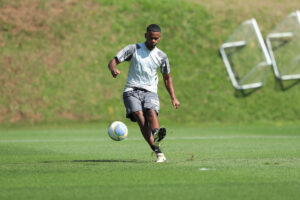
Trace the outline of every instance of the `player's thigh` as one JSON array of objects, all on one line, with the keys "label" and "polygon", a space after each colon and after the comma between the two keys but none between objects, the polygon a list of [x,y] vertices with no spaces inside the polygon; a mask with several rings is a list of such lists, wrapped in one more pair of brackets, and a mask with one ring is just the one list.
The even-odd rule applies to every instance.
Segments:
[{"label": "player's thigh", "polygon": [[140,111],[133,112],[132,115],[134,118],[138,123],[143,125],[145,123],[146,119],[142,110],[138,110]]},{"label": "player's thigh", "polygon": [[133,113],[138,111],[142,111],[142,102],[141,102],[137,92],[133,91],[128,91],[130,92],[124,92],[123,95],[123,102],[125,106],[127,114]]},{"label": "player's thigh", "polygon": [[160,104],[159,99],[157,94],[152,92],[146,92],[144,98],[144,102],[143,107],[145,111],[148,110],[152,110],[156,111],[156,114],[158,114],[160,108]]}]

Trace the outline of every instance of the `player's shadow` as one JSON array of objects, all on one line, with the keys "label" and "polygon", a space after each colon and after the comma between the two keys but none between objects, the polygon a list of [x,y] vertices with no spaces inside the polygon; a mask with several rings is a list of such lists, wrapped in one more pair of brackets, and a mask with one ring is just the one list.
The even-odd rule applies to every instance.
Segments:
[{"label": "player's shadow", "polygon": [[110,159],[112,160],[106,159],[102,159],[104,160],[73,160],[70,162],[86,163],[145,163],[145,161],[135,160],[136,159],[126,160],[118,160]]},{"label": "player's shadow", "polygon": [[146,163],[146,161],[144,161],[133,159],[125,160],[109,159],[101,159],[97,160],[67,160],[51,161],[43,161],[39,163],[43,163],[48,164],[55,163]]}]

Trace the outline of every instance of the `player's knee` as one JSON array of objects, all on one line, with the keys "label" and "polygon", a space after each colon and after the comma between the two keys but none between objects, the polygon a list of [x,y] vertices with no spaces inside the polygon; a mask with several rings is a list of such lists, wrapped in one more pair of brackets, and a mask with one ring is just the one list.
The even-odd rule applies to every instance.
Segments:
[{"label": "player's knee", "polygon": [[155,110],[151,109],[147,109],[146,114],[148,119],[149,118],[153,118],[157,116],[157,114]]},{"label": "player's knee", "polygon": [[143,112],[142,111],[138,111],[136,112],[135,112],[132,114],[134,118],[138,121],[141,121],[144,117]]}]

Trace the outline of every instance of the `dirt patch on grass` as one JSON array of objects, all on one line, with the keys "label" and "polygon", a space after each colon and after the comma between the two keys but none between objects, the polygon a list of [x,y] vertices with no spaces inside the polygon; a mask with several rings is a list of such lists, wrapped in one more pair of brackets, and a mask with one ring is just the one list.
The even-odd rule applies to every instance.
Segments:
[{"label": "dirt patch on grass", "polygon": [[[51,41],[54,35],[51,31],[51,23],[55,21],[60,15],[69,10],[74,5],[75,1],[62,1],[17,0],[13,1],[8,1],[0,5],[0,47],[8,49],[0,56],[0,66],[1,100],[6,105],[0,105],[0,122],[6,121],[13,123],[26,120],[33,121],[40,121],[44,117],[35,110],[44,103],[35,101],[35,99],[42,99],[40,96],[40,81],[39,76],[43,73],[42,66],[45,65],[51,67],[55,66],[62,55],[60,51],[49,54],[48,49],[44,50],[40,50],[38,44],[32,42],[40,40],[34,38],[36,33],[40,33],[48,39],[43,39],[39,42]],[[26,42],[24,43],[25,38]]]},{"label": "dirt patch on grass", "polygon": [[[49,1],[33,0],[16,0],[10,1],[0,2],[0,47],[5,47],[5,51],[0,56],[0,92],[1,96],[0,103],[0,123],[4,122],[17,123],[22,121],[37,122],[45,120],[44,111],[53,104],[53,96],[45,96],[45,91],[52,93],[56,88],[58,92],[65,89],[63,87],[68,74],[66,71],[66,63],[71,62],[73,57],[81,54],[80,49],[83,49],[80,44],[74,43],[75,39],[85,33],[80,26],[86,25],[85,21],[89,22],[95,27],[95,23],[91,20],[87,20],[87,17],[99,12],[99,4],[89,1],[85,2],[78,0],[53,0]],[[90,114],[75,114],[71,111],[69,111],[61,105],[60,109],[60,113],[50,117],[52,119],[57,117],[70,120],[90,118]]]},{"label": "dirt patch on grass", "polygon": [[18,0],[20,1],[14,1],[14,3],[8,3],[0,7],[0,20],[2,21],[3,25],[2,29],[6,29],[6,31],[11,31],[14,35],[21,31],[36,32],[34,31],[44,30],[48,28],[47,24],[56,18],[54,17],[59,15],[76,3],[77,2],[69,0],[67,1],[52,1],[46,2],[35,0],[28,0],[24,1]]}]

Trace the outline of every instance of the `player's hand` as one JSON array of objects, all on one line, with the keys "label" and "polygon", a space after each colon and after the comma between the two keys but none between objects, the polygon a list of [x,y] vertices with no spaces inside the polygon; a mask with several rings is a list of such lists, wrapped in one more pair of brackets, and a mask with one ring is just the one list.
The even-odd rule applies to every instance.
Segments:
[{"label": "player's hand", "polygon": [[175,97],[173,100],[172,98],[172,103],[174,108],[177,109],[179,108],[180,104],[180,103]]},{"label": "player's hand", "polygon": [[115,69],[111,69],[111,73],[114,78],[116,78],[120,73],[120,71],[118,69],[114,68]]}]

